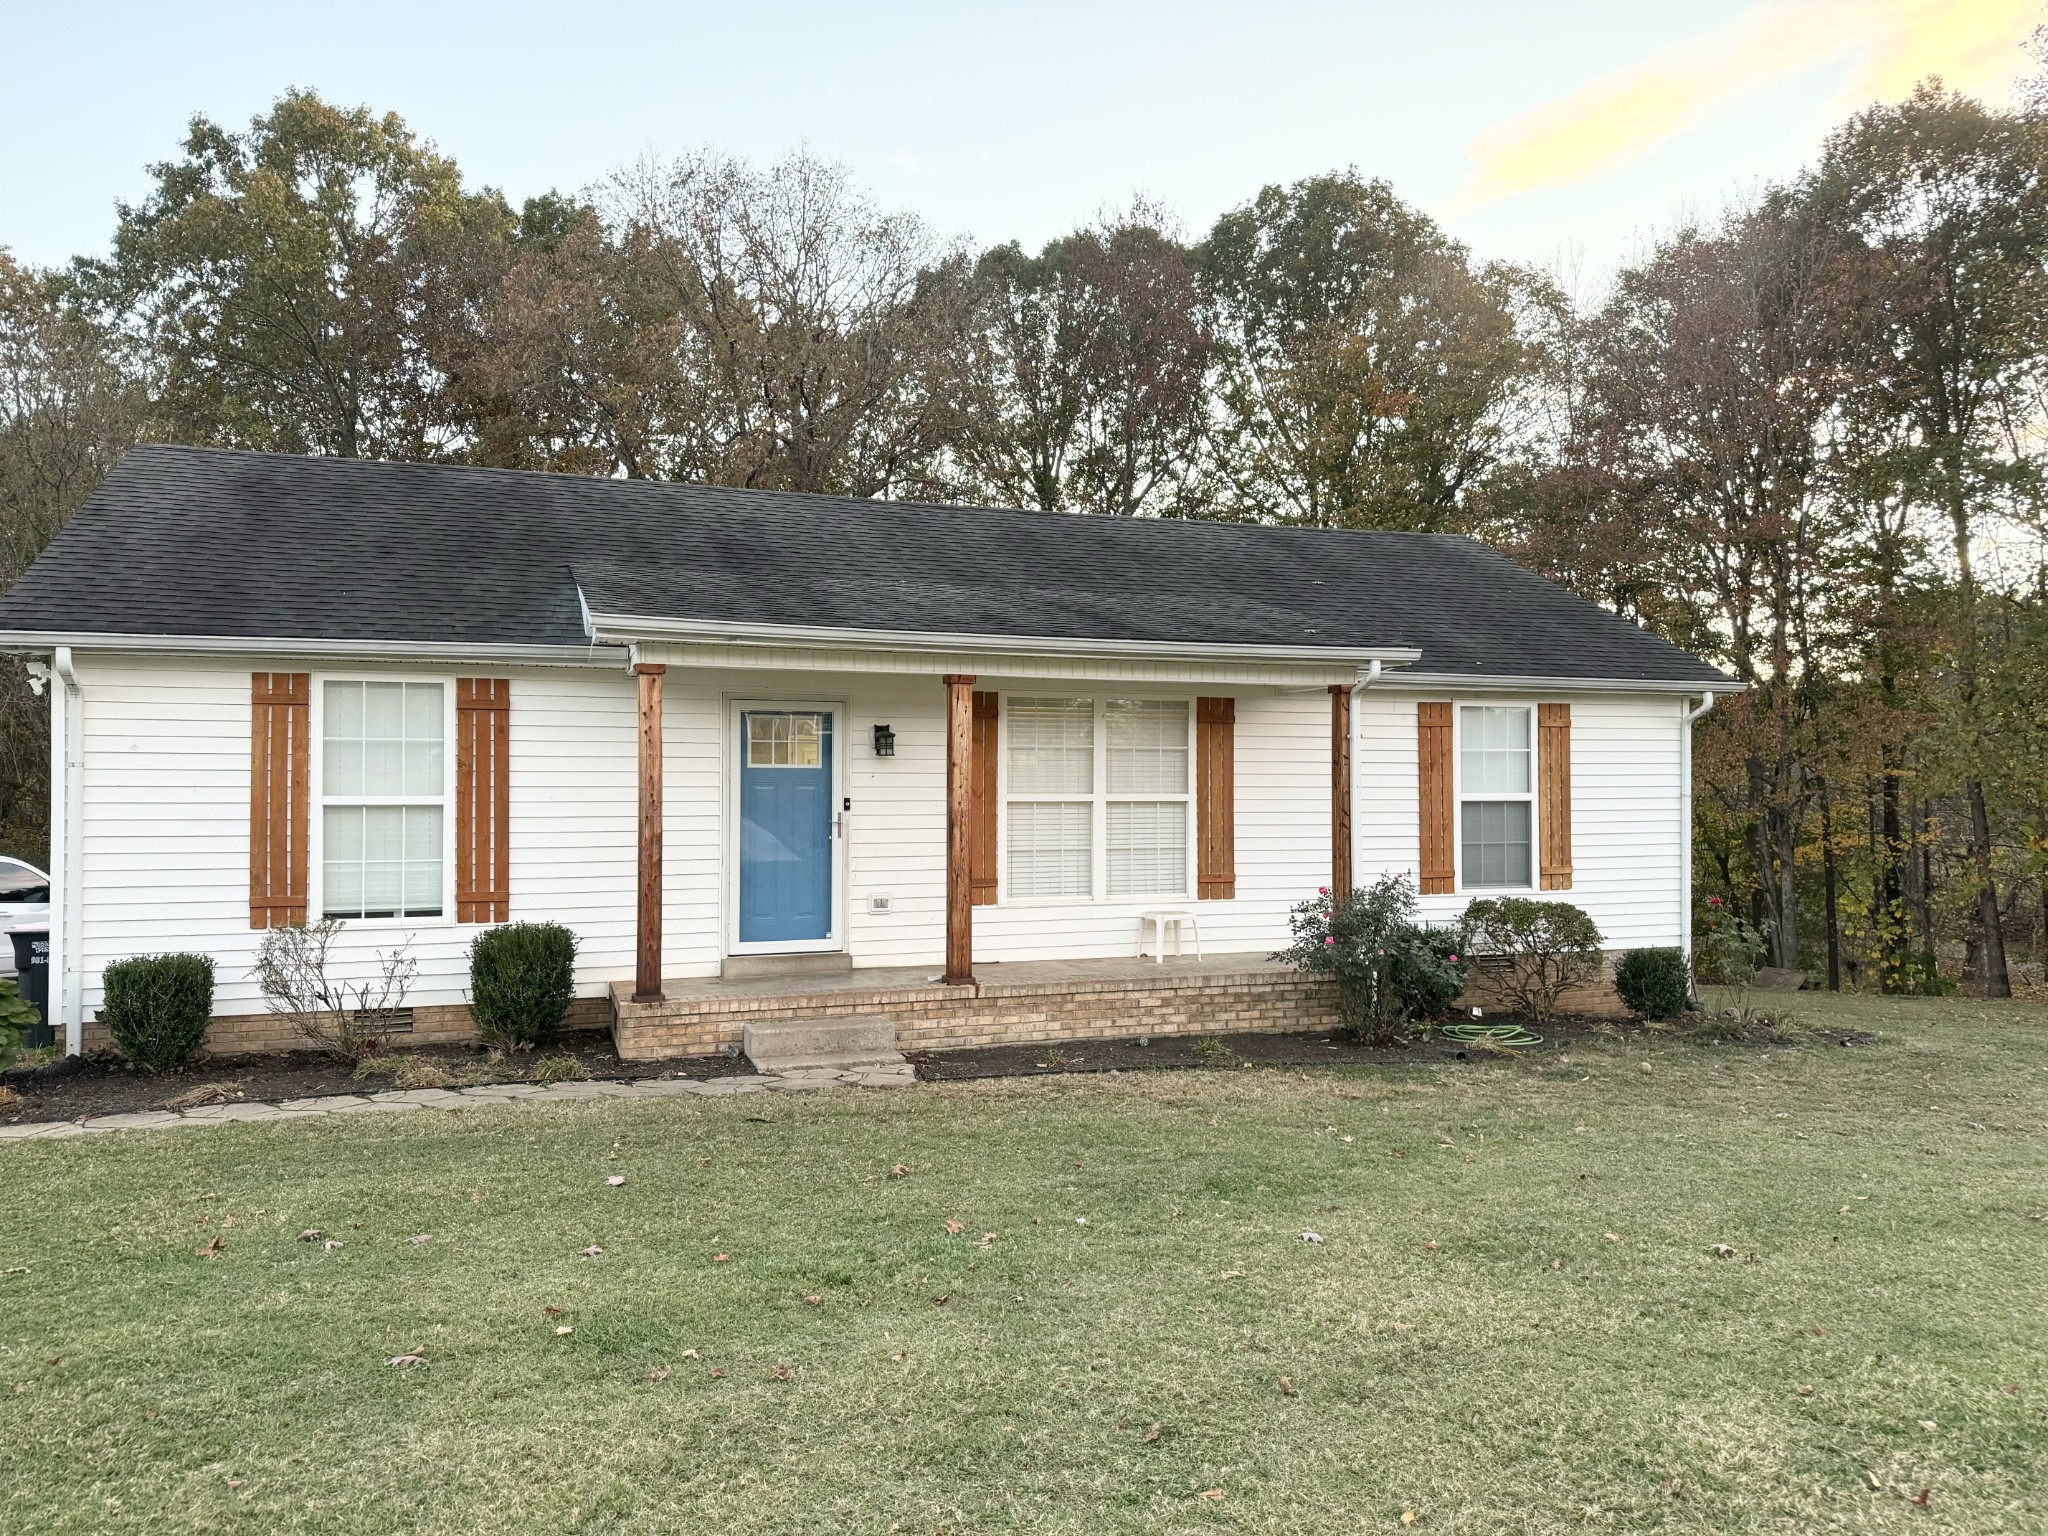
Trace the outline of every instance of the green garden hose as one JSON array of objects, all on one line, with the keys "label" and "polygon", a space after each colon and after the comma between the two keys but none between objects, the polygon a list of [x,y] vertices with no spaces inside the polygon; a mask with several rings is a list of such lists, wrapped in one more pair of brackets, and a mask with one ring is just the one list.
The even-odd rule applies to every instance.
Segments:
[{"label": "green garden hose", "polygon": [[1516,1048],[1531,1046],[1542,1043],[1542,1037],[1514,1023],[1486,1023],[1468,1022],[1444,1025],[1441,1030],[1445,1037],[1462,1044],[1480,1044]]}]

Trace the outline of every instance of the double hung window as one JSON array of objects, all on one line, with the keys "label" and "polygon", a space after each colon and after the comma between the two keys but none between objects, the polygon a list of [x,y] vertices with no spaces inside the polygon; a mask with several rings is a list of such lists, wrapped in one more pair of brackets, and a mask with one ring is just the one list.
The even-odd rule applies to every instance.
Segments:
[{"label": "double hung window", "polygon": [[1006,900],[1085,899],[1188,894],[1192,711],[1186,700],[1010,698],[1003,703],[1006,738]]},{"label": "double hung window", "polygon": [[1461,706],[1459,719],[1460,887],[1464,889],[1531,888],[1534,833],[1534,759],[1531,712],[1527,707]]},{"label": "double hung window", "polygon": [[444,830],[447,800],[445,687],[441,682],[325,681],[321,701],[321,887],[323,916],[347,918],[434,917],[444,914]]}]

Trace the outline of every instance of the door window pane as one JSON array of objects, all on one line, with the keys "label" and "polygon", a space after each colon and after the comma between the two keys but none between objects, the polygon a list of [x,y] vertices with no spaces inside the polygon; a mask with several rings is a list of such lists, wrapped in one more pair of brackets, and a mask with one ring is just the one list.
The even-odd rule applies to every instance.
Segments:
[{"label": "door window pane", "polygon": [[749,712],[747,716],[747,760],[750,767],[818,768],[821,764],[820,718],[815,714],[774,714]]},{"label": "door window pane", "polygon": [[1159,802],[1111,802],[1106,808],[1106,877],[1109,896],[1161,894],[1182,895],[1186,892],[1187,808],[1185,801]]},{"label": "door window pane", "polygon": [[1462,810],[1462,844],[1463,884],[1470,888],[1525,887],[1531,886],[1531,804],[1526,801],[1464,803]]},{"label": "door window pane", "polygon": [[1461,787],[1464,794],[1522,794],[1530,791],[1530,712],[1524,707],[1467,706],[1461,710]]},{"label": "door window pane", "polygon": [[1093,879],[1091,838],[1092,804],[1063,802],[1044,803],[1012,802],[1008,809],[1008,896],[1019,899],[1062,896],[1091,896]]},{"label": "door window pane", "polygon": [[1111,794],[1186,794],[1188,785],[1188,705],[1183,701],[1114,701],[1104,704],[1106,791]]},{"label": "door window pane", "polygon": [[1090,794],[1093,788],[1093,703],[1088,700],[1019,699],[1008,702],[1009,793],[1023,795]]}]

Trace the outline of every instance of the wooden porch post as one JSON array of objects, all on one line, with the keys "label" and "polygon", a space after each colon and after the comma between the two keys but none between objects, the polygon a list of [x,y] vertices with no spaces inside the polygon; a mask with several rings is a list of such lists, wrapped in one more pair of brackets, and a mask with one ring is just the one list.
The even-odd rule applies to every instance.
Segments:
[{"label": "wooden porch post", "polygon": [[663,740],[662,707],[664,665],[637,662],[633,669],[638,679],[638,886],[635,1003],[662,1000],[662,936],[663,902],[662,848],[663,828]]},{"label": "wooden porch post", "polygon": [[1331,883],[1333,903],[1340,905],[1347,901],[1354,884],[1352,860],[1351,686],[1331,684],[1331,800],[1332,872]]},{"label": "wooden porch post", "polygon": [[944,679],[947,689],[947,846],[946,869],[946,959],[944,981],[949,984],[973,984],[971,859],[973,826],[972,782],[973,675],[948,675]]}]

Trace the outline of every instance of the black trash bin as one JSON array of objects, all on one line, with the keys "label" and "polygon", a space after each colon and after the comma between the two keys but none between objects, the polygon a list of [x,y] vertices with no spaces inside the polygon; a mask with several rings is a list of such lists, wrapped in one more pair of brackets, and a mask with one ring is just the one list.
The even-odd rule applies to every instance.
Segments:
[{"label": "black trash bin", "polygon": [[36,1009],[43,1021],[28,1031],[24,1043],[28,1049],[51,1045],[55,1040],[54,1026],[49,1019],[49,928],[46,923],[18,925],[7,930],[12,944],[19,994]]}]

